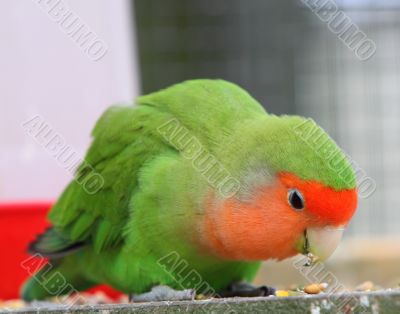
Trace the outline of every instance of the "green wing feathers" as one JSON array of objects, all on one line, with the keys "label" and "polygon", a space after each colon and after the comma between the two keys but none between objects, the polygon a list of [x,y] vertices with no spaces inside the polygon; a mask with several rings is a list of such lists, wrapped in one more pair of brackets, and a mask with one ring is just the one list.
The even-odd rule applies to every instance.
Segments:
[{"label": "green wing feathers", "polygon": [[[76,242],[87,241],[91,242],[97,252],[122,242],[122,230],[129,216],[129,203],[132,195],[137,188],[138,182],[138,173],[142,165],[153,156],[168,148],[157,138],[151,135],[150,124],[153,109],[146,109],[140,110],[132,106],[127,107],[112,107],[104,113],[98,122],[93,132],[94,139],[85,159],[85,165],[89,164],[104,180],[104,185],[94,194],[87,193],[83,186],[73,180],[52,209],[49,217],[54,226],[61,229],[69,236],[70,240]],[[76,176],[82,176],[83,166],[78,169]]]}]

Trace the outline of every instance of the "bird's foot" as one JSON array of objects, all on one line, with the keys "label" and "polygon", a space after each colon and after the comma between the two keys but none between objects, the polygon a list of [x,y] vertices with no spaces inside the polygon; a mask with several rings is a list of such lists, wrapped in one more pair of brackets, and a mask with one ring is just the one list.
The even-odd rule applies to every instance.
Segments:
[{"label": "bird's foot", "polygon": [[196,296],[196,291],[192,289],[180,290],[175,290],[167,286],[159,285],[152,288],[150,292],[145,293],[141,294],[129,294],[129,302],[142,302],[163,301],[175,301],[194,300]]},{"label": "bird's foot", "polygon": [[256,297],[274,295],[276,290],[274,288],[266,286],[260,286],[258,287],[248,283],[244,282],[237,282],[230,284],[227,289],[219,293],[218,296],[219,297],[223,298],[228,297]]}]

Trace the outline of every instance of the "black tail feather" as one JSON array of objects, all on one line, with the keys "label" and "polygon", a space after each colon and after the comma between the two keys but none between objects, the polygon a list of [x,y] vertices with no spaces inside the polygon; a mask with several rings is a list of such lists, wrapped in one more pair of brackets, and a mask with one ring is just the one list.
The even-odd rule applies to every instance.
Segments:
[{"label": "black tail feather", "polygon": [[31,254],[40,254],[44,257],[53,259],[57,259],[71,254],[79,250],[85,246],[85,242],[74,242],[70,240],[59,232],[53,227],[49,227],[45,232],[37,236],[36,240],[30,243],[27,251]]}]

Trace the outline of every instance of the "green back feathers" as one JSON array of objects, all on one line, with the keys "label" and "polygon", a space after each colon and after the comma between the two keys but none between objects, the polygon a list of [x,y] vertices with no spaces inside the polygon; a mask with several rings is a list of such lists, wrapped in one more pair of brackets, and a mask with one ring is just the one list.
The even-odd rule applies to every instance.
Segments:
[{"label": "green back feathers", "polygon": [[267,114],[260,104],[245,91],[236,85],[222,80],[194,80],[181,83],[155,93],[140,97],[137,103],[150,106],[169,113],[169,117],[176,119],[194,136],[233,173],[240,177],[247,174],[242,172],[244,166],[264,165],[274,171],[286,171],[291,172],[304,179],[311,179],[319,181],[338,190],[354,188],[356,184],[353,170],[346,157],[340,149],[324,130],[311,120],[296,116],[276,116]]},{"label": "green back feathers", "polygon": [[222,139],[231,133],[238,121],[256,117],[260,115],[265,115],[265,111],[261,105],[244,90],[235,84],[222,80],[218,80],[198,79],[200,80],[192,80],[177,84],[163,90],[147,95],[139,97],[137,101],[139,105],[152,107],[165,113],[165,123],[170,119],[177,119],[181,125],[190,130],[191,134],[197,137],[202,143],[212,149],[212,146],[221,144]]}]

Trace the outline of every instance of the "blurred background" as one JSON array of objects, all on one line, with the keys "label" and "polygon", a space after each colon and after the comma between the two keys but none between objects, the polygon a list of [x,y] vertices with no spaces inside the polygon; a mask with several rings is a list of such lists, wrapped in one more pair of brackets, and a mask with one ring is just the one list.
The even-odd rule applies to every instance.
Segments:
[{"label": "blurred background", "polygon": [[[0,7],[0,202],[55,200],[72,177],[43,146],[25,132],[23,123],[38,115],[82,157],[90,142],[90,131],[99,115],[111,104],[131,101],[137,96],[191,78],[221,78],[237,83],[246,89],[270,112],[278,114],[298,114],[314,118],[354,160],[363,177],[368,177],[374,187],[360,199],[358,211],[349,228],[344,242],[326,266],[344,284],[350,287],[369,279],[381,286],[397,286],[400,282],[400,196],[400,122],[400,1],[336,0],[338,7],[376,46],[376,52],[364,60],[336,34],[330,29],[329,23],[321,19],[307,4],[313,1],[285,0],[174,0],[62,1],[67,9],[52,8],[57,1],[41,1],[3,0]],[[308,281],[293,266],[291,260],[280,264],[268,262],[256,282],[280,286]],[[60,18],[69,12],[79,18],[76,27],[82,24],[86,32],[96,36],[101,52],[94,58],[77,39],[72,28],[67,29]]]}]

